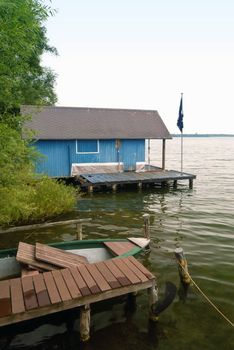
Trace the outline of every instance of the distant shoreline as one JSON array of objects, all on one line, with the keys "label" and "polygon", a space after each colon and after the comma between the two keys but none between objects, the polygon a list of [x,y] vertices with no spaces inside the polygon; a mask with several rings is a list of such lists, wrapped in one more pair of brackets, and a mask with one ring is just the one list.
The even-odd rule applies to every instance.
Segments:
[{"label": "distant shoreline", "polygon": [[[234,134],[183,134],[183,137],[234,137]],[[171,134],[173,138],[174,137],[179,137],[182,135],[180,134]]]}]

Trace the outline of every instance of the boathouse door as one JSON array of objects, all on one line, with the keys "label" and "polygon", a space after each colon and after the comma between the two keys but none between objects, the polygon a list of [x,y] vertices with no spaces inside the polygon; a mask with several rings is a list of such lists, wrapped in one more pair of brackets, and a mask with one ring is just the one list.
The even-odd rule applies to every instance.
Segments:
[{"label": "boathouse door", "polygon": [[136,169],[137,154],[136,149],[136,145],[134,141],[135,140],[123,140],[121,141],[120,154],[120,159],[123,163],[124,172],[125,171],[135,171]]}]

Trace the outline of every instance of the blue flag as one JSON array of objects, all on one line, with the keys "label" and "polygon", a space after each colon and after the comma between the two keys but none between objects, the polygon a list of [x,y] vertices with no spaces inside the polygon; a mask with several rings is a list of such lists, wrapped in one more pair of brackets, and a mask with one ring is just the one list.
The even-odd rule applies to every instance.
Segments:
[{"label": "blue flag", "polygon": [[184,125],[183,124],[183,115],[184,117],[183,110],[183,99],[181,95],[181,97],[179,111],[178,119],[177,121],[177,125],[180,130],[181,133],[183,130]]}]

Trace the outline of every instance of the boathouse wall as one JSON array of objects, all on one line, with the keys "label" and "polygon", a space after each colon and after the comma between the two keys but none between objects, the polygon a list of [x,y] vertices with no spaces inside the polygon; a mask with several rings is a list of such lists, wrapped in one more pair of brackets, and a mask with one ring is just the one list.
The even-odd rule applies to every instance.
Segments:
[{"label": "boathouse wall", "polygon": [[135,170],[137,162],[145,162],[145,139],[126,139],[120,140],[119,146],[119,155],[118,153],[115,139],[111,139],[109,140],[39,140],[34,143],[35,148],[42,154],[41,160],[37,162],[36,169],[38,173],[43,173],[53,177],[67,177],[71,176],[71,168],[73,163],[111,163],[122,162],[124,166],[124,171]]}]

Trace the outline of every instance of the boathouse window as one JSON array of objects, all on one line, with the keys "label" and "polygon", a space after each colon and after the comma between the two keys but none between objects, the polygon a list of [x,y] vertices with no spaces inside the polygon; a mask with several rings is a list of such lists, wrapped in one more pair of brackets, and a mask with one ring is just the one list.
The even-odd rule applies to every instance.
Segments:
[{"label": "boathouse window", "polygon": [[99,140],[76,140],[76,153],[79,154],[95,153],[99,153]]}]

